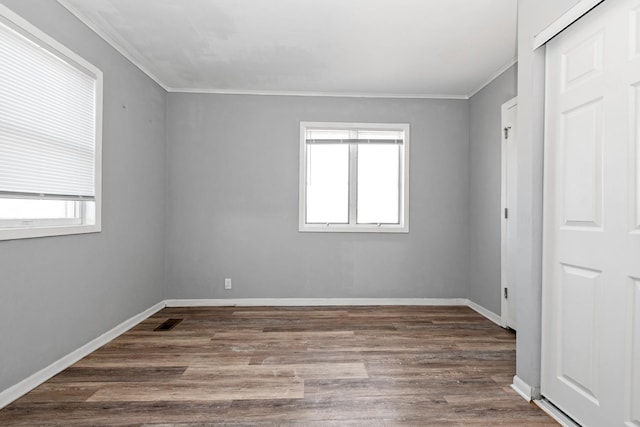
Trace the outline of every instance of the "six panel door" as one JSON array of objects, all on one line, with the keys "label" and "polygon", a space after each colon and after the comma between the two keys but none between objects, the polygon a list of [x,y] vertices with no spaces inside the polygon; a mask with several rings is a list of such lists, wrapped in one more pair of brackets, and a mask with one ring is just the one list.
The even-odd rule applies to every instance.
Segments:
[{"label": "six panel door", "polygon": [[547,76],[544,193],[542,395],[584,426],[615,426],[640,427],[640,73],[640,0],[607,0],[547,44]]}]

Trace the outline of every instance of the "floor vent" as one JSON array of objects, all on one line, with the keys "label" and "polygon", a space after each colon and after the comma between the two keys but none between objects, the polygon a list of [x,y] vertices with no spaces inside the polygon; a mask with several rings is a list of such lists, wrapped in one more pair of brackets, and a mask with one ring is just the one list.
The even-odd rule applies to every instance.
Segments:
[{"label": "floor vent", "polygon": [[156,331],[165,331],[173,329],[176,325],[180,323],[183,319],[168,319],[162,323],[157,327],[153,330]]}]

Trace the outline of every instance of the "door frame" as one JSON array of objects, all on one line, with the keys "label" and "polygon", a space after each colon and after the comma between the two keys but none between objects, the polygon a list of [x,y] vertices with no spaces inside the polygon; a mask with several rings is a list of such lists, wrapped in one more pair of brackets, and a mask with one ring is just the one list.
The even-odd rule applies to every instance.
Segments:
[{"label": "door frame", "polygon": [[[516,329],[516,325],[509,324],[509,311],[517,308],[517,301],[512,298],[510,299],[505,297],[507,287],[508,241],[508,220],[505,216],[506,209],[508,208],[507,179],[508,167],[508,157],[506,140],[504,132],[507,127],[507,114],[510,109],[518,105],[518,101],[517,96],[502,104],[501,110],[501,130],[500,134],[501,152],[501,207],[500,211],[501,225],[501,288],[500,292],[501,300],[501,326]],[[517,175],[517,160],[516,164],[511,166],[515,166]],[[517,197],[512,203],[517,203]],[[512,286],[518,285],[513,282]],[[511,248],[512,252],[516,248]]]}]

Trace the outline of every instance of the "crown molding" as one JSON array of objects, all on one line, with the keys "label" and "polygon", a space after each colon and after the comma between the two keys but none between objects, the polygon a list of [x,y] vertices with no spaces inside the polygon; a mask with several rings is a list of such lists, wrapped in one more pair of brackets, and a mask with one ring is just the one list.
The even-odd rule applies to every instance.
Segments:
[{"label": "crown molding", "polygon": [[123,40],[117,40],[111,35],[104,31],[91,20],[89,19],[74,6],[66,0],[57,0],[59,4],[65,8],[73,15],[106,42],[119,53],[140,70],[166,91],[168,91],[167,85],[144,65],[137,55],[132,54],[131,51],[136,52],[136,49],[135,49]]},{"label": "crown molding", "polygon": [[432,94],[412,93],[408,94],[400,93],[378,93],[356,92],[348,93],[324,91],[288,91],[266,90],[227,89],[195,88],[175,88],[168,85],[145,65],[140,53],[127,42],[115,37],[102,29],[92,20],[87,17],[67,0],[56,0],[60,4],[113,48],[160,86],[167,92],[172,93],[211,94],[238,95],[285,96],[318,97],[368,98],[424,99],[468,99],[468,95],[460,94]]},{"label": "crown molding", "polygon": [[507,70],[518,62],[517,57],[512,59],[507,63],[495,72],[479,86],[467,95],[467,99],[469,99],[479,92],[491,83],[501,75]]},{"label": "crown molding", "polygon": [[235,95],[279,96],[321,97],[371,98],[396,99],[468,99],[468,95],[460,94],[423,94],[415,93],[411,94],[391,93],[342,92],[306,91],[283,91],[261,90],[211,89],[183,88],[168,88],[166,92],[173,93],[210,94]]},{"label": "crown molding", "polygon": [[92,20],[87,17],[67,0],[58,0],[56,1],[118,52],[166,91],[171,93],[241,95],[278,96],[321,97],[354,98],[401,99],[433,99],[456,100],[468,100],[517,62],[516,57],[498,70],[478,87],[467,94],[414,93],[389,93],[355,92],[309,91],[295,91],[236,89],[197,88],[187,88],[171,87],[150,70],[144,63],[142,56],[135,48],[125,41],[103,30]]}]

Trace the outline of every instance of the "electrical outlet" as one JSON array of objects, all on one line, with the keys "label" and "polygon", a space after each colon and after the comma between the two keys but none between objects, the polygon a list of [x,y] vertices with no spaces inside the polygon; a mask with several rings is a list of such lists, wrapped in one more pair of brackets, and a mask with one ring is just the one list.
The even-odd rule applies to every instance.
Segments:
[{"label": "electrical outlet", "polygon": [[232,289],[232,283],[231,278],[225,278],[224,283],[224,288],[225,290],[229,290]]}]

